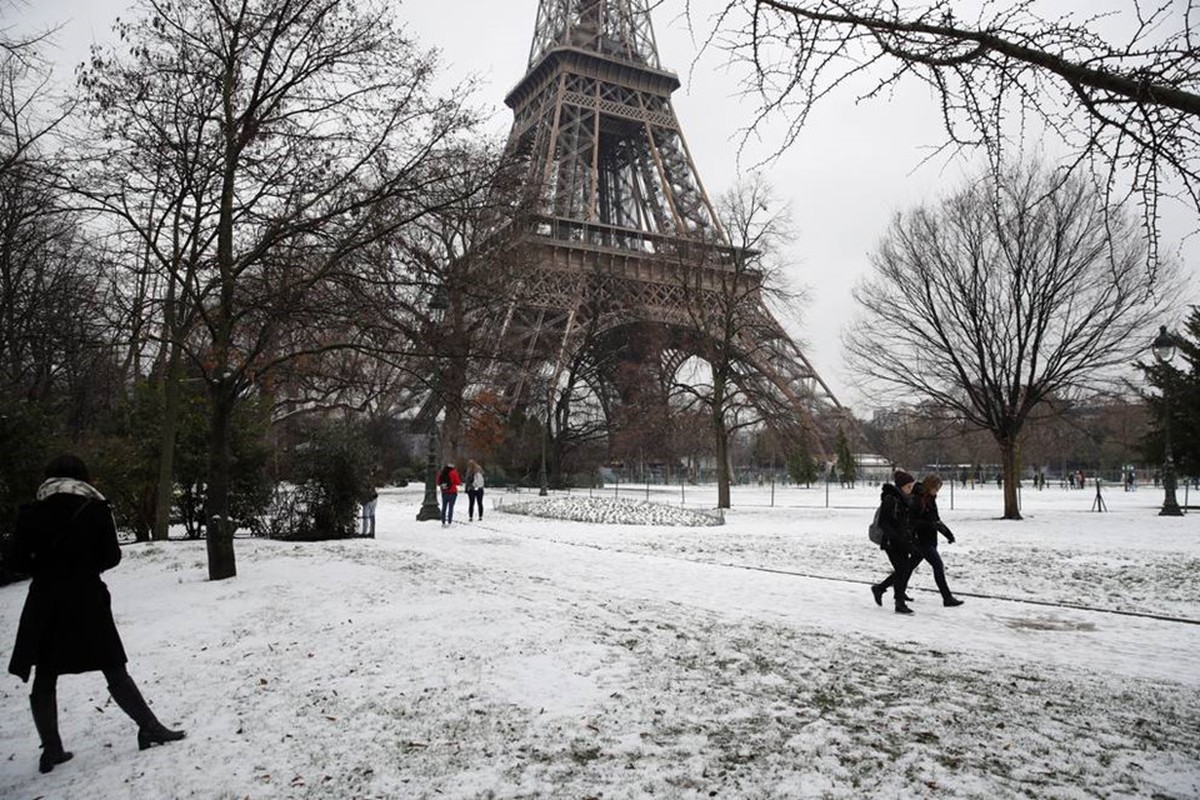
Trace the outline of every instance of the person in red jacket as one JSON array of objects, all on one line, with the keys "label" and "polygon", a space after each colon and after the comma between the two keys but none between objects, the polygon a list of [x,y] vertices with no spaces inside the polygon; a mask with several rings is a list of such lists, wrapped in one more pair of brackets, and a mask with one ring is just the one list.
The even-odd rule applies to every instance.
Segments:
[{"label": "person in red jacket", "polygon": [[458,488],[461,484],[461,479],[453,463],[447,463],[439,473],[437,478],[437,482],[441,495],[442,502],[441,507],[441,522],[444,527],[452,524],[454,507],[457,498]]},{"label": "person in red jacket", "polygon": [[32,576],[8,670],[25,681],[34,673],[30,701],[34,722],[43,746],[38,767],[43,774],[72,758],[72,753],[65,750],[58,730],[56,688],[59,675],[102,670],[115,703],[138,724],[138,749],[183,739],[185,732],[168,729],[156,718],[126,670],[127,658],[112,615],[110,593],[99,575],[120,562],[121,552],[109,502],[89,482],[88,468],[80,458],[65,453],[48,464],[35,502],[20,508],[11,555],[12,568]]}]

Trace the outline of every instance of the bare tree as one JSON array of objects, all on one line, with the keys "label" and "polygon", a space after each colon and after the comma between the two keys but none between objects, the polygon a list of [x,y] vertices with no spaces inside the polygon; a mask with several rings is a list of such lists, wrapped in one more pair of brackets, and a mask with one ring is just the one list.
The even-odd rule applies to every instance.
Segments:
[{"label": "bare tree", "polygon": [[[219,163],[211,151],[212,128],[220,110],[219,85],[200,74],[178,69],[168,58],[127,63],[108,59],[100,48],[80,75],[89,119],[70,149],[80,165],[70,178],[70,187],[83,209],[100,213],[98,231],[106,237],[113,257],[112,278],[118,289],[112,312],[127,335],[125,374],[140,377],[152,366],[162,406],[153,539],[167,538],[175,474],[175,447],[184,392],[182,386],[185,351],[203,347],[193,335],[206,295],[204,272],[211,262],[214,232],[219,216]],[[127,35],[136,30],[130,22],[119,28]]]},{"label": "bare tree", "polygon": [[1050,398],[1067,399],[1096,389],[1144,348],[1147,328],[1170,300],[1173,267],[1165,262],[1156,281],[1148,281],[1142,268],[1145,249],[1134,222],[1105,203],[1085,182],[1036,167],[1009,168],[998,185],[984,178],[937,204],[897,216],[872,260],[876,274],[854,290],[863,311],[846,337],[848,364],[884,396],[922,398],[992,435],[1000,451],[1005,486],[1004,517],[1017,520],[1018,438],[1031,413]]},{"label": "bare tree", "polygon": [[[49,69],[40,56],[40,46],[49,33],[24,35],[0,21],[0,455],[0,535],[13,523],[17,500],[32,495],[43,458],[63,446],[64,435],[77,434],[88,427],[113,399],[111,376],[112,336],[101,311],[109,297],[95,270],[96,248],[81,232],[81,219],[56,185],[60,164],[45,144],[67,111],[53,108]],[[15,4],[0,0],[0,15]]]},{"label": "bare tree", "polygon": [[[81,234],[81,219],[56,183],[62,165],[45,144],[67,112],[62,109],[51,111],[50,70],[41,58],[39,47],[50,33],[22,36],[7,27],[0,28],[0,390],[6,403],[20,400],[36,405],[51,402],[66,406],[67,395],[85,392],[79,399],[86,400],[87,362],[110,356],[110,332],[103,327],[104,287],[93,269],[97,251]],[[102,387],[94,387],[93,399],[102,395]]]},{"label": "bare tree", "polygon": [[105,387],[88,384],[95,361],[108,359],[112,352],[111,332],[100,313],[107,297],[103,283],[91,268],[96,254],[85,242],[78,217],[53,186],[53,169],[41,161],[28,159],[0,174],[0,384],[0,394],[5,402],[66,408],[74,399],[80,401],[73,416],[88,416],[80,410],[102,395]]},{"label": "bare tree", "polygon": [[[209,577],[218,580],[236,575],[230,502],[231,428],[235,406],[284,363],[332,351],[358,349],[364,301],[385,267],[364,258],[373,245],[455,197],[441,190],[446,177],[468,169],[449,145],[472,124],[461,90],[454,99],[435,98],[430,86],[436,60],[406,37],[380,2],[352,4],[326,0],[142,0],[137,21],[120,24],[121,49],[95,53],[83,78],[96,114],[96,130],[114,150],[144,145],[169,155],[163,162],[180,172],[187,199],[163,206],[167,220],[176,215],[190,225],[196,268],[184,282],[177,271],[169,274],[197,317],[181,344],[206,383],[211,404],[210,470],[207,496]],[[184,130],[158,124],[162,115],[123,114],[144,92],[180,101]],[[127,213],[119,199],[108,208],[130,225],[152,204],[146,200]],[[160,263],[171,259],[174,249],[157,242]],[[144,173],[137,177],[152,195],[160,190]]]},{"label": "bare tree", "polygon": [[[884,98],[905,79],[924,82],[939,100],[947,139],[942,149],[984,148],[997,175],[1004,165],[1008,138],[1017,128],[1043,129],[1065,145],[1075,165],[1089,165],[1105,187],[1135,196],[1146,214],[1151,258],[1157,258],[1157,220],[1160,197],[1176,195],[1200,213],[1200,46],[1195,37],[1196,0],[1134,1],[1124,13],[1087,10],[1046,19],[1032,0],[976,4],[973,19],[962,19],[963,3],[937,0],[905,6],[888,0],[731,0],[722,5],[709,40],[751,67],[747,88],[761,98],[760,112],[752,129],[768,118],[783,117],[789,125],[780,148],[792,145],[816,104],[839,91],[855,92],[857,100]],[[1123,41],[1104,38],[1116,22],[1129,32]]]},{"label": "bare tree", "polygon": [[[491,401],[475,402],[485,389],[480,379],[496,344],[486,339],[489,329],[481,323],[489,309],[506,306],[517,286],[510,276],[515,260],[512,252],[496,245],[497,229],[507,220],[519,185],[513,181],[513,174],[500,143],[481,138],[463,144],[456,157],[463,168],[443,178],[440,188],[448,200],[397,233],[394,242],[394,261],[420,290],[406,305],[426,333],[415,336],[415,358],[407,361],[419,371],[412,374],[417,386],[429,394],[421,415],[431,428],[438,412],[444,412],[439,462],[453,461],[461,455],[465,432],[479,414],[491,415]],[[431,318],[429,304],[435,294],[445,299],[446,309],[440,320]]]},{"label": "bare tree", "polygon": [[796,301],[781,283],[778,253],[791,235],[789,210],[776,204],[771,186],[757,173],[717,199],[718,212],[733,247],[713,247],[712,257],[719,267],[683,277],[685,304],[695,335],[687,348],[706,365],[699,374],[675,381],[672,392],[685,408],[698,406],[707,409],[717,451],[718,507],[729,508],[732,473],[730,439],[737,431],[764,423],[781,431],[808,421],[797,419],[798,403],[792,388],[779,382],[785,373],[779,370],[791,358],[799,357],[799,351],[768,310],[770,302],[780,307]]},{"label": "bare tree", "polygon": [[[0,175],[16,166],[69,115],[73,104],[68,102],[55,109],[50,108],[50,70],[42,56],[41,47],[52,37],[54,30],[20,34],[14,28],[0,25]],[[0,0],[0,10],[18,3]]]}]

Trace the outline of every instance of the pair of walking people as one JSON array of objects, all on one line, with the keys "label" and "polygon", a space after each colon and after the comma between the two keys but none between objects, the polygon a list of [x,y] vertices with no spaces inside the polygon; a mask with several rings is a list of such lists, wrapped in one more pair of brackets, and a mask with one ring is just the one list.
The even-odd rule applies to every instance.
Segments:
[{"label": "pair of walking people", "polygon": [[34,723],[42,743],[38,769],[45,774],[74,756],[64,748],[58,725],[56,688],[59,675],[103,671],[113,701],[138,724],[137,741],[139,749],[184,738],[185,732],[168,729],[157,719],[126,670],[127,658],[112,615],[110,594],[99,574],[119,564],[121,553],[111,509],[103,495],[89,483],[89,473],[82,459],[64,454],[48,464],[34,503],[21,507],[9,556],[11,569],[32,576],[8,669],[26,682],[33,673],[30,703]]},{"label": "pair of walking people", "polygon": [[888,588],[893,590],[896,613],[913,614],[907,603],[913,599],[907,595],[908,583],[912,573],[922,561],[927,561],[933,570],[935,581],[945,606],[952,607],[963,604],[950,592],[945,576],[944,565],[938,552],[938,533],[944,535],[949,543],[955,542],[955,536],[941,520],[935,500],[943,482],[939,476],[930,473],[919,484],[911,474],[903,470],[894,472],[893,483],[886,483],[882,486],[879,519],[884,531],[882,547],[894,570],[881,582],[870,587],[877,605],[882,605],[882,599]]}]

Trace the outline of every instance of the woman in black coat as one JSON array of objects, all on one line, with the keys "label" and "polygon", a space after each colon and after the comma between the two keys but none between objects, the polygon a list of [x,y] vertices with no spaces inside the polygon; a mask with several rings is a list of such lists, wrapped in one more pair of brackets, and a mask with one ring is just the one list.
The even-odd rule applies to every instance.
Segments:
[{"label": "woman in black coat", "polygon": [[954,597],[948,587],[945,576],[944,565],[938,552],[938,533],[944,535],[949,543],[954,543],[955,536],[941,520],[935,500],[943,482],[937,474],[928,474],[922,480],[923,491],[919,494],[913,493],[912,514],[915,543],[913,557],[913,568],[919,565],[921,560],[927,561],[933,570],[936,584],[942,597],[944,606],[951,607],[962,605],[963,601]]},{"label": "woman in black coat", "polygon": [[882,547],[893,567],[893,572],[880,583],[871,587],[877,606],[882,604],[882,596],[889,586],[893,588],[896,614],[913,614],[906,602],[908,598],[906,594],[907,584],[915,563],[913,559],[914,542],[911,515],[911,495],[915,481],[912,475],[903,470],[895,470],[893,482],[882,485],[879,522],[884,531]]},{"label": "woman in black coat", "polygon": [[56,690],[58,675],[102,670],[114,701],[138,724],[139,749],[184,738],[184,732],[169,730],[158,721],[125,669],[127,658],[112,616],[110,594],[99,573],[120,563],[121,553],[109,504],[89,482],[87,466],[77,456],[62,455],[50,462],[34,503],[23,506],[19,512],[11,557],[13,569],[32,576],[8,670],[26,682],[34,671],[30,700],[34,722],[43,745],[38,768],[45,774],[74,755],[64,750],[58,730]]}]

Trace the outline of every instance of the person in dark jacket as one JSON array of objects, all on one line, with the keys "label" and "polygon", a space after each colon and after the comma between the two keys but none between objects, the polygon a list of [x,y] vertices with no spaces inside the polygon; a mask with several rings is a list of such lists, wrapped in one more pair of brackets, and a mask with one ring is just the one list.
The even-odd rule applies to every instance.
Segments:
[{"label": "person in dark jacket", "polygon": [[905,614],[913,613],[906,603],[909,599],[906,593],[908,580],[913,566],[913,538],[911,514],[911,495],[915,481],[912,475],[903,470],[895,470],[892,483],[885,483],[882,487],[879,519],[884,535],[881,547],[887,555],[894,571],[880,583],[870,587],[877,605],[882,605],[882,596],[890,586],[893,590],[896,613]]},{"label": "person in dark jacket", "polygon": [[11,555],[14,569],[32,576],[8,670],[26,682],[33,671],[30,707],[42,745],[39,768],[45,774],[74,755],[65,751],[58,730],[56,692],[58,675],[101,670],[115,703],[138,724],[138,749],[184,738],[185,732],[167,729],[154,715],[126,670],[127,658],[112,615],[110,594],[99,573],[118,565],[121,555],[111,509],[105,498],[90,483],[86,464],[74,455],[61,455],[48,464],[35,502],[20,508]]},{"label": "person in dark jacket", "polygon": [[945,524],[941,521],[936,502],[937,495],[944,481],[937,474],[930,474],[925,476],[912,495],[912,517],[915,539],[912,568],[916,568],[922,560],[927,561],[933,570],[936,584],[942,597],[944,606],[951,607],[962,605],[963,601],[956,598],[951,594],[945,578],[944,565],[938,551],[938,533],[944,535],[949,543],[955,542],[955,536]]}]

